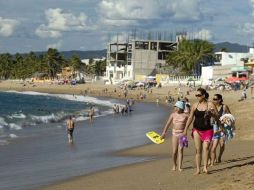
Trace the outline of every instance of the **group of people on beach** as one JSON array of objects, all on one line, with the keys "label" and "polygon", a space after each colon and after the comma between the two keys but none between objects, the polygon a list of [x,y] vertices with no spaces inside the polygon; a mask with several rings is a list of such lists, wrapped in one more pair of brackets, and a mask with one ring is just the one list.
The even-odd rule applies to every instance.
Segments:
[{"label": "group of people on beach", "polygon": [[[235,118],[231,114],[228,106],[223,103],[223,99],[221,94],[214,94],[212,101],[209,101],[209,95],[204,88],[198,88],[195,95],[197,100],[191,107],[189,111],[185,110],[186,105],[185,101],[178,101],[176,102],[174,111],[170,115],[161,135],[161,138],[165,138],[167,131],[172,123],[173,124],[172,133],[172,148],[173,166],[172,170],[176,170],[178,166],[178,170],[182,172],[183,151],[184,147],[188,147],[187,135],[188,129],[193,121],[193,127],[191,135],[194,141],[195,149],[196,153],[195,157],[196,165],[196,170],[195,174],[201,174],[201,160],[203,157],[203,172],[208,174],[208,165],[213,165],[217,162],[221,162],[222,155],[225,149],[225,141],[233,138],[234,134],[234,128]],[[216,150],[219,145],[219,154],[216,158]],[[177,163],[177,156],[178,158],[178,164]]]}]

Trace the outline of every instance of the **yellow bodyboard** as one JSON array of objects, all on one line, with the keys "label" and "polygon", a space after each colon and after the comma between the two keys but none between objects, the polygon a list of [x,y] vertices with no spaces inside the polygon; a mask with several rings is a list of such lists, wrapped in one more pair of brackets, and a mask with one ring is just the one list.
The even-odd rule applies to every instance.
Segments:
[{"label": "yellow bodyboard", "polygon": [[149,131],[151,132],[147,132],[146,135],[151,141],[157,144],[160,144],[164,142],[164,139],[161,139],[161,136],[157,133],[153,131]]}]

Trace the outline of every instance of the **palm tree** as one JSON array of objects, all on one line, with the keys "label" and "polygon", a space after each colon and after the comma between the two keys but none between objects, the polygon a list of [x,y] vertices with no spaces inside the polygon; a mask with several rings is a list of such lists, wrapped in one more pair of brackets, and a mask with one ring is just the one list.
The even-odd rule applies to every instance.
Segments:
[{"label": "palm tree", "polygon": [[13,60],[11,55],[7,53],[3,54],[1,54],[0,57],[0,78],[6,79],[10,78],[12,71],[11,71],[13,67]]},{"label": "palm tree", "polygon": [[[77,55],[73,55],[70,60],[70,65],[71,65],[73,69],[73,72],[75,75],[76,71],[81,71],[85,68],[83,68],[83,63],[81,61],[80,57]],[[79,78],[81,78],[80,75]]]},{"label": "palm tree", "polygon": [[170,66],[174,68],[174,69],[178,68],[179,70],[185,74],[191,74],[194,70],[199,64],[203,64],[210,60],[213,56],[213,45],[207,41],[203,40],[195,39],[197,40],[188,40],[184,39],[179,43],[178,47],[178,51],[171,52],[168,54],[166,63],[170,68]]},{"label": "palm tree", "polygon": [[63,58],[60,54],[57,49],[49,48],[46,55],[45,56],[45,60],[48,65],[48,74],[50,78],[54,79],[56,76],[57,72],[60,72],[61,70],[61,66],[63,62],[64,59]]}]

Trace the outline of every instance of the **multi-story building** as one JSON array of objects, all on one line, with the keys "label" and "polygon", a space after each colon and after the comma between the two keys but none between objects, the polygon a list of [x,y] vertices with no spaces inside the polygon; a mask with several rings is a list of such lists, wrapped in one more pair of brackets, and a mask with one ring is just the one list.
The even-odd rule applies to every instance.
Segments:
[{"label": "multi-story building", "polygon": [[[137,80],[141,76],[147,76],[152,74],[156,67],[160,67],[165,64],[168,53],[177,49],[178,41],[172,42],[174,41],[151,40],[132,40],[125,43],[109,43],[107,49],[107,59],[106,76],[111,82],[117,80],[126,79]],[[182,37],[178,36],[178,40]]]}]

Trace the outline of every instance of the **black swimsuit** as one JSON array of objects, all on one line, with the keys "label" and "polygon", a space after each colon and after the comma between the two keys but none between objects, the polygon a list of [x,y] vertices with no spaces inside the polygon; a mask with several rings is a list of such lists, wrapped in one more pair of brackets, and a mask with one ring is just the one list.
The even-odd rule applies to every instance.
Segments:
[{"label": "black swimsuit", "polygon": [[[213,127],[210,123],[210,117],[205,116],[205,115],[207,111],[208,110],[202,111],[201,111],[196,108],[194,112],[195,119],[194,121],[193,128],[194,128],[200,131],[204,131],[208,130],[213,129]],[[208,105],[207,103],[207,107],[208,109]],[[198,108],[198,105],[197,106]]]}]

